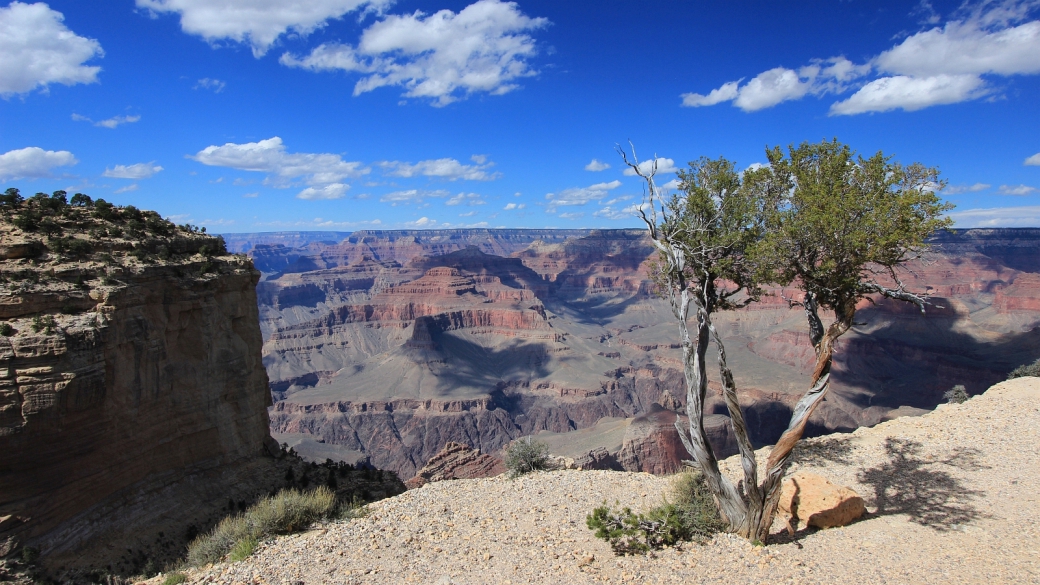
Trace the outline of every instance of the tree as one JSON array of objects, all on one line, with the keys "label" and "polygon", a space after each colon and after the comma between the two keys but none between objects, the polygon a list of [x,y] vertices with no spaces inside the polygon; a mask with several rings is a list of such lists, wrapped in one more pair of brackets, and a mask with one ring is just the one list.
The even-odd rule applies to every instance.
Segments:
[{"label": "tree", "polygon": [[747,432],[722,339],[711,319],[714,312],[742,307],[756,300],[760,293],[754,265],[747,254],[747,249],[763,236],[768,191],[753,188],[765,183],[761,171],[736,172],[734,163],[723,158],[713,159],[702,158],[690,164],[688,170],[679,172],[679,194],[665,199],[655,184],[656,160],[640,164],[633,148],[632,161],[620,147],[619,152],[628,166],[646,182],[647,199],[638,211],[661,258],[655,280],[668,300],[678,324],[687,390],[688,430],[677,420],[676,427],[684,444],[700,467],[731,531],[750,537],[753,527],[749,525],[748,500],[720,471],[703,425],[704,407],[707,388],[706,356],[710,340],[716,346],[724,397],[740,452],[748,486],[752,493],[757,489],[754,451]]},{"label": "tree", "polygon": [[[786,159],[779,147],[766,151],[770,165],[737,176],[730,161],[701,159],[680,175],[680,194],[664,201],[653,179],[657,166],[630,161],[622,150],[624,161],[646,182],[648,199],[639,212],[661,257],[659,279],[678,321],[687,389],[688,432],[678,424],[679,434],[702,470],[731,530],[754,541],[765,542],[776,511],[783,477],[792,449],[803,434],[808,419],[827,392],[835,341],[852,326],[858,302],[879,295],[916,304],[924,311],[926,297],[907,291],[896,271],[924,248],[927,237],[950,222],[940,216],[949,208],[934,194],[943,187],[937,170],[914,164],[904,167],[879,153],[868,159],[856,157],[848,147],[835,141],[791,147]],[[770,453],[762,483],[740,408],[733,377],[726,363],[724,345],[710,318],[715,311],[739,307],[758,299],[761,283],[796,284],[803,292],[803,299],[790,301],[804,308],[817,358],[810,387],[795,406],[789,426]],[[718,349],[723,392],[740,451],[744,480],[739,490],[721,474],[703,428],[703,407],[707,383],[705,357],[709,339]],[[834,313],[835,321],[825,329],[819,314],[820,308]]]}]

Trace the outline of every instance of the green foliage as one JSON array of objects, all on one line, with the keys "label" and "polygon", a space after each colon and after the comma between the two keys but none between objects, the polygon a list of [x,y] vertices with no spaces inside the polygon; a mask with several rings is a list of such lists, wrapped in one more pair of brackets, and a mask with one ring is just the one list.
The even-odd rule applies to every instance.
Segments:
[{"label": "green foliage", "polygon": [[616,511],[604,504],[594,510],[586,519],[587,526],[594,531],[596,537],[606,540],[617,555],[640,554],[684,541],[706,542],[713,535],[726,529],[726,524],[721,520],[713,498],[700,473],[686,472],[677,476],[673,481],[670,493],[671,499],[643,514],[636,514],[626,507]]},{"label": "green foliage", "polygon": [[89,196],[82,193],[77,193],[72,196],[70,203],[72,207],[89,207],[93,206],[93,200]]},{"label": "green foliage", "polygon": [[1038,359],[1030,364],[1024,364],[1011,371],[1008,376],[1008,380],[1020,377],[1040,377],[1040,359]]},{"label": "green foliage", "polygon": [[242,542],[252,539],[256,541],[280,533],[287,533],[303,529],[318,520],[329,517],[336,512],[335,494],[322,485],[312,492],[302,492],[295,490],[283,490],[274,496],[263,499],[241,514],[229,516],[223,520],[208,534],[196,538],[188,547],[187,563],[196,566],[217,561],[234,550],[241,552],[247,548]]},{"label": "green foliage", "polygon": [[14,335],[16,331],[10,323],[6,322],[2,322],[0,325],[0,335],[7,337]]},{"label": "green foliage", "polygon": [[258,538],[252,536],[248,536],[236,542],[228,554],[228,560],[231,562],[239,562],[251,556],[259,544]]},{"label": "green foliage", "polygon": [[939,170],[916,163],[904,166],[879,152],[869,158],[858,156],[846,145],[836,141],[790,146],[787,158],[778,146],[766,152],[770,165],[759,170],[758,188],[771,207],[764,236],[754,248],[764,280],[785,284],[798,280],[806,292],[814,294],[821,307],[846,312],[853,311],[857,301],[877,291],[863,285],[880,273],[892,275],[894,268],[912,258],[934,232],[952,226],[952,221],[942,215],[953,206],[942,202],[936,194],[945,184],[939,177]]},{"label": "green foliage", "polygon": [[116,206],[100,198],[95,201],[93,206],[94,210],[94,217],[108,221],[117,221],[119,218],[119,212]]},{"label": "green foliage", "polygon": [[180,572],[174,572],[167,574],[161,585],[178,585],[187,581],[187,577],[184,573]]},{"label": "green foliage", "polygon": [[549,450],[548,445],[542,442],[532,440],[532,437],[528,436],[515,441],[507,447],[505,465],[511,478],[537,471],[551,470],[552,466],[549,456]]},{"label": "green foliage", "polygon": [[0,209],[16,209],[20,207],[24,200],[20,193],[19,189],[15,188],[9,188],[5,190],[4,195],[0,195]]},{"label": "green foliage", "polygon": [[946,399],[949,404],[961,404],[967,401],[970,397],[966,390],[965,386],[961,385],[955,385],[954,387],[943,394],[943,398]]},{"label": "green foliage", "polygon": [[36,315],[33,319],[31,327],[34,333],[38,333],[42,331],[47,335],[51,335],[58,326],[58,325],[53,316],[49,315],[45,316],[40,315]]},{"label": "green foliage", "polygon": [[43,215],[30,209],[23,209],[13,218],[12,223],[20,229],[26,232],[35,232],[38,228]]}]

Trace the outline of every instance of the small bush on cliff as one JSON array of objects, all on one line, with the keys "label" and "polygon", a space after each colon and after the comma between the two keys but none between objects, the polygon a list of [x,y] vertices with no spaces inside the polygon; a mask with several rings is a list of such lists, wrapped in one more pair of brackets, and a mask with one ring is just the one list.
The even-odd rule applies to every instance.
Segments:
[{"label": "small bush on cliff", "polygon": [[943,398],[946,399],[949,404],[961,404],[967,401],[970,397],[966,390],[965,386],[961,385],[955,385],[954,387],[943,394]]},{"label": "small bush on cliff", "polygon": [[1024,364],[1011,371],[1008,376],[1008,380],[1020,377],[1040,377],[1040,358],[1030,364]]},{"label": "small bush on cliff", "polygon": [[335,494],[323,486],[311,492],[302,492],[295,490],[284,490],[274,496],[263,499],[241,514],[230,516],[221,521],[213,531],[194,540],[188,547],[187,561],[189,565],[196,566],[218,561],[231,552],[236,558],[248,550],[248,554],[231,560],[240,560],[250,554],[260,540],[276,534],[301,530],[316,521],[331,516],[336,510]]},{"label": "small bush on cliff", "polygon": [[514,442],[506,449],[506,456],[505,465],[511,478],[537,471],[552,470],[552,464],[549,457],[549,449],[547,444],[532,439],[529,435]]},{"label": "small bush on cliff", "polygon": [[187,581],[187,577],[184,573],[178,572],[174,572],[168,574],[163,581],[161,585],[178,585]]},{"label": "small bush on cliff", "polygon": [[626,507],[617,512],[605,504],[593,510],[586,520],[587,526],[594,531],[596,537],[607,540],[616,555],[640,554],[684,541],[706,542],[712,535],[725,530],[726,526],[719,515],[712,496],[700,473],[685,472],[678,475],[673,481],[669,496],[662,505],[656,507],[643,514],[636,514]]},{"label": "small bush on cliff", "polygon": [[10,323],[4,322],[0,324],[0,335],[7,337],[14,335],[15,331],[14,327]]}]

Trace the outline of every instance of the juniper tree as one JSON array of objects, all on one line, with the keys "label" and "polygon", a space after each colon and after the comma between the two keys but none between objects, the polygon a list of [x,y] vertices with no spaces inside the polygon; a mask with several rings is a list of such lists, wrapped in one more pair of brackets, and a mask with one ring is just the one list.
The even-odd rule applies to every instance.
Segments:
[{"label": "juniper tree", "polygon": [[[620,151],[625,161],[646,183],[648,199],[638,212],[662,258],[657,279],[670,303],[679,326],[687,391],[688,430],[677,423],[680,436],[701,468],[731,531],[764,543],[776,512],[783,475],[793,448],[802,435],[809,418],[828,390],[835,341],[852,326],[858,302],[876,295],[915,303],[923,312],[926,297],[907,290],[896,271],[924,248],[926,237],[950,224],[942,215],[948,208],[934,193],[942,188],[938,172],[917,163],[904,167],[879,153],[868,159],[855,156],[848,147],[835,141],[791,147],[786,159],[779,147],[766,151],[770,165],[738,175],[729,161],[701,159],[680,175],[679,194],[665,200],[654,182],[655,164],[646,169]],[[799,286],[804,297],[790,301],[804,309],[817,358],[810,386],[795,407],[788,427],[770,453],[762,483],[740,407],[732,374],[727,365],[723,341],[710,318],[715,311],[736,308],[758,299],[761,283]],[[741,456],[744,480],[738,489],[721,474],[703,428],[703,408],[707,385],[705,358],[710,341],[716,346],[724,396]],[[819,310],[834,313],[834,322],[824,329]]]}]

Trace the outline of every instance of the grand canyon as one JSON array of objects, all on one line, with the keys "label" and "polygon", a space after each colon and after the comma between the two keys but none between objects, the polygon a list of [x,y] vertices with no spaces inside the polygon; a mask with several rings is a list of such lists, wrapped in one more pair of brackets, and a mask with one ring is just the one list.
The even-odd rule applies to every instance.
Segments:
[{"label": "grand canyon", "polygon": [[[641,230],[459,230],[227,234],[228,249],[249,254],[263,276],[257,287],[264,360],[273,399],[270,415],[272,436],[311,459],[362,460],[409,478],[451,441],[493,454],[517,437],[532,435],[548,443],[556,454],[637,471],[668,472],[686,457],[670,425],[686,406],[676,325],[666,302],[656,296],[647,270],[656,253]],[[1040,355],[1040,229],[975,229],[944,232],[932,237],[930,250],[910,265],[904,279],[910,289],[929,293],[931,304],[923,315],[912,305],[880,300],[860,307],[855,329],[839,341],[831,394],[810,420],[809,435],[851,430],[900,416],[923,414],[941,402],[943,393],[959,383],[975,394],[1004,378],[1009,370]],[[796,291],[769,290],[758,304],[717,315],[754,443],[771,445],[786,426],[792,406],[807,383],[814,356],[802,311],[787,304]],[[712,382],[706,425],[716,450],[726,455],[736,452],[717,383]]]}]

